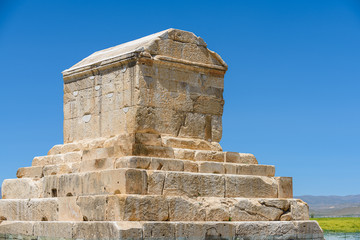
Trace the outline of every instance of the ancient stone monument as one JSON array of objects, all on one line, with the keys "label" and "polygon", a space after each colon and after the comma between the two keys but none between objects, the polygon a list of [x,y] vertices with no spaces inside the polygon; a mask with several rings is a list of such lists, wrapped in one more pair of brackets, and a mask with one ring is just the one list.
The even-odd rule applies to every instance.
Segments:
[{"label": "ancient stone monument", "polygon": [[260,165],[252,154],[231,152],[223,152],[219,143],[222,135],[222,126],[224,75],[228,67],[218,54],[208,49],[204,41],[190,32],[170,29],[143,38],[94,53],[64,72],[64,144],[56,145],[44,156],[34,158],[31,167],[19,168],[17,178],[3,181],[0,205],[0,239],[317,239],[324,239],[317,222],[308,220],[308,206],[302,200],[292,199],[292,179],[287,177],[274,177],[274,166]]}]

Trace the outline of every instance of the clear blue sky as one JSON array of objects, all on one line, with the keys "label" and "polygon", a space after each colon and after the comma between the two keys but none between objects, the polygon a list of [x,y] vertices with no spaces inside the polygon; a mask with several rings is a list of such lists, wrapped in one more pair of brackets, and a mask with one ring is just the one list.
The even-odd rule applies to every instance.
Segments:
[{"label": "clear blue sky", "polygon": [[30,1],[0,0],[0,74],[1,84],[0,105],[1,109],[0,126],[1,137],[0,142],[0,181],[6,178],[14,178],[18,167],[30,166],[33,156],[44,155],[54,144],[63,143],[62,128],[63,114],[62,105],[63,85],[61,72],[96,51],[132,40],[169,28],[177,28],[190,31],[204,38],[209,48],[220,54],[230,67],[225,77],[225,108],[223,118],[223,138],[221,142],[224,150],[254,153],[261,164],[275,164],[277,176],[292,176],[294,181],[294,194],[331,195],[360,194],[360,6],[360,0],[333,0],[233,1],[88,1],[72,0]]}]

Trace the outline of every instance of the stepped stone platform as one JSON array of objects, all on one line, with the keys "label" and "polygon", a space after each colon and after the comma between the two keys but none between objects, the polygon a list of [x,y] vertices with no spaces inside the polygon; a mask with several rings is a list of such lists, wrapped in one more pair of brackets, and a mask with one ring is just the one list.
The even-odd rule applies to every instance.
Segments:
[{"label": "stepped stone platform", "polygon": [[202,39],[189,32],[173,29],[169,29],[146,37],[94,53],[64,72],[64,143],[52,147],[46,156],[35,157],[29,167],[19,168],[16,179],[6,179],[2,185],[2,198],[0,202],[0,239],[324,239],[322,231],[316,221],[309,221],[308,204],[292,196],[292,177],[275,177],[275,166],[260,165],[253,154],[221,151],[222,126],[224,75],[228,67],[218,54],[209,50]]}]

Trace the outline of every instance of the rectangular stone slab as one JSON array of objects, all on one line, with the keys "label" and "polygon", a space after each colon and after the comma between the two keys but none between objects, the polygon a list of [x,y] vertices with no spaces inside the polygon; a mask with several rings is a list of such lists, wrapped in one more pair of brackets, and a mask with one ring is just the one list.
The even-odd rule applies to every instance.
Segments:
[{"label": "rectangular stone slab", "polygon": [[[260,176],[220,174],[194,173],[181,172],[149,171],[134,169],[118,169],[116,170],[108,170],[93,172],[47,176],[39,180],[27,178],[19,179],[9,179],[4,181],[2,194],[4,199],[27,199],[30,193],[33,198],[48,197],[55,197],[76,196],[106,194],[146,194],[197,197],[203,196],[214,197],[238,197],[261,198],[277,198],[279,189],[279,178]],[[292,189],[287,188],[288,196],[292,195]],[[282,194],[281,198],[285,198]]]},{"label": "rectangular stone slab", "polygon": [[17,178],[31,178],[38,179],[44,176],[55,175],[59,175],[73,173],[87,172],[104,170],[108,170],[120,168],[135,168],[149,170],[177,171],[194,172],[204,173],[225,174],[248,175],[264,176],[273,177],[275,173],[275,167],[270,165],[246,164],[199,161],[186,160],[182,159],[161,158],[138,156],[130,156],[117,158],[112,157],[108,158],[98,158],[84,159],[80,162],[58,163],[60,164],[19,168],[17,174]]},{"label": "rectangular stone slab", "polygon": [[115,168],[138,168],[150,170],[177,171],[187,171],[186,165],[195,165],[195,167],[187,169],[197,169],[193,172],[205,173],[224,174],[251,175],[262,176],[266,176],[273,177],[275,173],[275,167],[270,165],[247,164],[235,163],[229,163],[206,161],[194,161],[178,159],[160,158],[153,157],[133,156],[129,156],[127,157],[122,157],[118,159],[115,164]]},{"label": "rectangular stone slab", "polygon": [[45,197],[58,197],[109,194],[146,194],[197,197],[238,197],[261,198],[277,198],[279,189],[278,182],[279,180],[272,177],[243,175],[200,173],[165,171],[156,171],[136,169],[117,169],[113,170],[105,170],[92,172],[68,174],[49,176],[44,177],[39,180],[27,178],[4,180],[2,193],[4,199],[23,198],[30,196],[34,198]]},{"label": "rectangular stone slab", "polygon": [[37,199],[4,199],[0,200],[0,219],[11,221],[120,221],[280,221],[309,220],[308,206],[300,200],[294,199],[223,198],[194,198],[152,195],[98,195],[96,196],[68,197]]},{"label": "rectangular stone slab", "polygon": [[[321,229],[316,221],[271,222],[233,222],[229,221],[225,222],[39,222],[5,221],[0,224],[0,239],[24,239],[32,237],[43,237],[39,239],[57,238],[60,236],[64,239],[84,239],[88,240],[103,239],[141,239],[145,240],[156,239],[187,239],[191,240],[212,239],[240,239],[259,240],[272,239],[285,240],[292,239],[315,240],[324,240],[323,233]],[[69,233],[64,230],[70,230]]]}]

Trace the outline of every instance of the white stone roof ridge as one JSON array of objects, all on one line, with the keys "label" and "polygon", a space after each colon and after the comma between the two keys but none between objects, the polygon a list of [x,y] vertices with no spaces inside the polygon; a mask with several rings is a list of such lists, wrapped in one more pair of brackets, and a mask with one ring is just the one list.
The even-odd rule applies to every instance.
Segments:
[{"label": "white stone roof ridge", "polygon": [[130,57],[137,53],[143,52],[150,48],[156,41],[161,40],[171,39],[175,41],[195,44],[199,46],[205,47],[226,69],[227,67],[226,63],[222,60],[220,56],[214,52],[206,48],[207,46],[205,42],[202,38],[197,36],[193,33],[186,31],[171,28],[154,34],[152,34],[144,37],[109,48],[102,50],[96,52],[87,57],[71,67],[72,68],[67,69],[62,72],[65,75],[70,73],[76,71],[76,72],[84,70],[94,65],[100,64],[114,60],[118,59],[123,56],[125,57],[129,56]]}]

